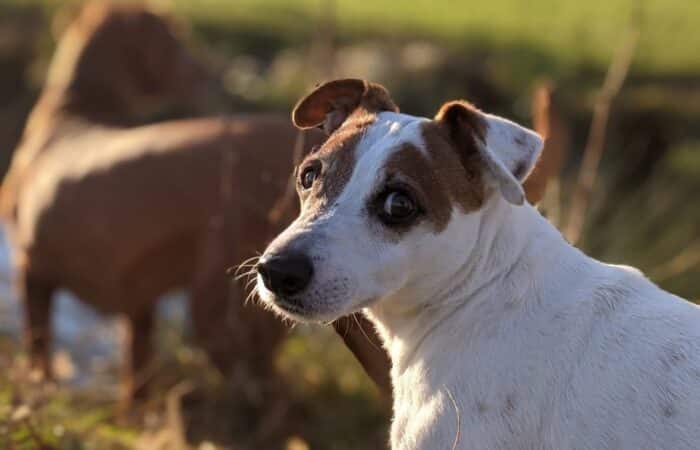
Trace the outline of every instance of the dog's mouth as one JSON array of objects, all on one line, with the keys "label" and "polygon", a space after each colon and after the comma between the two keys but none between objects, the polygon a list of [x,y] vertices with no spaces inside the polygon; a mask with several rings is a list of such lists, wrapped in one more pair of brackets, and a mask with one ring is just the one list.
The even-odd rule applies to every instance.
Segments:
[{"label": "dog's mouth", "polygon": [[293,320],[300,321],[310,321],[315,319],[316,314],[313,308],[304,305],[303,299],[294,297],[294,298],[281,296],[267,291],[261,297],[262,300],[269,305],[279,314]]},{"label": "dog's mouth", "polygon": [[301,322],[311,322],[330,323],[342,317],[362,310],[372,305],[377,301],[374,297],[361,302],[358,302],[352,310],[346,311],[333,308],[316,308],[303,305],[303,299],[290,299],[273,295],[267,300],[277,311],[277,312],[290,319]]},{"label": "dog's mouth", "polygon": [[312,304],[307,304],[306,299],[294,297],[290,298],[273,294],[268,292],[267,295],[260,296],[264,302],[271,306],[274,311],[283,316],[289,319],[300,322],[310,322],[329,323],[343,315],[333,308],[328,309]]},{"label": "dog's mouth", "polygon": [[370,306],[376,300],[372,299],[366,301],[358,302],[346,286],[338,286],[338,282],[330,282],[304,290],[298,294],[288,295],[283,292],[272,292],[260,276],[258,282],[258,292],[261,300],[279,314],[293,320],[304,322],[331,322],[342,316],[358,311],[366,306]]},{"label": "dog's mouth", "polygon": [[273,299],[273,304],[284,312],[297,316],[304,316],[309,314],[309,311],[305,308],[298,305],[298,302],[293,300],[282,298],[275,296]]},{"label": "dog's mouth", "polygon": [[336,314],[330,314],[316,310],[316,309],[299,305],[296,301],[292,301],[289,299],[280,298],[275,296],[271,299],[271,303],[278,313],[289,319],[299,322],[310,322],[329,323],[336,319]]}]

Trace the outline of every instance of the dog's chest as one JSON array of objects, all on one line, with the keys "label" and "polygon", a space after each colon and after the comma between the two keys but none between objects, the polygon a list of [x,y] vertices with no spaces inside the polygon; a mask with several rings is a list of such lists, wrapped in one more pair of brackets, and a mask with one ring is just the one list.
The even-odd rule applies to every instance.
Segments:
[{"label": "dog's chest", "polygon": [[[503,449],[548,449],[544,442],[552,442],[546,436],[550,433],[552,424],[551,406],[565,390],[566,380],[564,369],[572,365],[571,356],[576,354],[561,334],[576,327],[566,320],[555,320],[562,306],[560,300],[557,308],[519,308],[488,303],[477,311],[472,310],[463,317],[453,316],[437,330],[433,339],[426,339],[414,356],[414,363],[394,372],[395,396],[395,419],[392,425],[392,449],[451,448],[457,442],[456,448]],[[552,366],[563,370],[551,370]]]},{"label": "dog's chest", "polygon": [[534,381],[536,374],[521,373],[521,381],[502,374],[510,372],[505,366],[497,369],[484,362],[482,370],[467,361],[469,354],[452,357],[452,362],[461,362],[462,370],[438,378],[433,371],[435,364],[410,367],[395,381],[395,403],[391,437],[393,450],[412,450],[432,448],[481,449],[509,449],[516,448],[544,450],[542,433],[547,423],[546,415],[541,414],[542,408],[532,402],[532,398],[544,398],[540,388],[541,384]]},{"label": "dog's chest", "polygon": [[700,339],[697,307],[674,299],[640,280],[632,279],[621,283],[612,280],[583,289],[567,283],[569,296],[557,296],[555,303],[541,301],[542,308],[530,308],[513,321],[503,314],[500,321],[488,323],[480,313],[478,321],[462,320],[455,335],[421,347],[420,363],[410,366],[395,377],[395,418],[392,428],[392,448],[406,450],[434,448],[483,449],[504,449],[653,448],[666,449],[695,448],[699,438],[697,422],[699,366],[697,356]]},{"label": "dog's chest", "polygon": [[506,404],[505,410],[498,410],[498,406],[476,401],[473,409],[459,404],[454,396],[447,388],[429,398],[425,398],[421,405],[407,401],[397,408],[391,432],[392,450],[412,450],[440,448],[453,449],[517,449],[548,450],[543,440],[534,435],[532,430],[537,429],[524,425],[527,421],[516,412],[507,410],[515,405]]}]

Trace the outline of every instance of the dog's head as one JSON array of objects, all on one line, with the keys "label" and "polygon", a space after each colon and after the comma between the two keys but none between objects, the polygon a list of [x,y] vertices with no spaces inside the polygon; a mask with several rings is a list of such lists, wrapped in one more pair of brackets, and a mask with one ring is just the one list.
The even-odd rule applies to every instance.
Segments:
[{"label": "dog's head", "polygon": [[51,63],[46,83],[48,87],[64,88],[89,94],[98,93],[91,97],[111,99],[119,98],[131,113],[140,114],[144,108],[156,107],[160,104],[193,104],[211,81],[203,66],[192,57],[178,37],[173,22],[143,7],[102,2],[88,2],[62,35]]},{"label": "dog's head", "polygon": [[381,302],[394,302],[396,306],[410,308],[410,299],[428,297],[447,275],[452,275],[474,249],[483,206],[493,198],[518,206],[525,201],[522,182],[535,164],[543,142],[537,134],[505,119],[484,113],[462,100],[444,103],[433,120],[399,113],[387,91],[382,86],[355,79],[346,79],[324,83],[299,102],[293,113],[293,121],[299,128],[322,127],[329,135],[328,140],[301,163],[296,170],[297,188],[301,203],[300,216],[268,246],[258,265],[258,288],[262,300],[279,312],[296,319],[327,321]]}]

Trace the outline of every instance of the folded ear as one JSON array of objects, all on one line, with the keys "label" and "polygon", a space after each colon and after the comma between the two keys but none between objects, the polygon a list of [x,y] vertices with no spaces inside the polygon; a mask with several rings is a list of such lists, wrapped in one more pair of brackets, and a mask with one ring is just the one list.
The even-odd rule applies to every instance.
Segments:
[{"label": "folded ear", "polygon": [[488,170],[506,200],[513,204],[519,205],[524,202],[525,196],[521,183],[525,180],[533,168],[541,151],[543,145],[542,138],[534,132],[506,119],[481,112],[469,103],[462,101],[454,101],[443,104],[435,118],[446,126],[454,144],[459,152],[479,152]]},{"label": "folded ear", "polygon": [[295,126],[302,129],[322,127],[326,134],[330,134],[341,125],[353,111],[362,106],[367,112],[394,111],[398,113],[398,109],[392,100],[388,92],[383,86],[358,79],[340,79],[327,82],[318,86],[309,94],[298,102],[292,113],[292,119]]}]

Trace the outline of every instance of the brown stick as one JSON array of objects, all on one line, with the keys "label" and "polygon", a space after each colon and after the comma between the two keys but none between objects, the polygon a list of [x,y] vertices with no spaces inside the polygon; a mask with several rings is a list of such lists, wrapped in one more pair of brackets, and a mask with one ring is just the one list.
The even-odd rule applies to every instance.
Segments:
[{"label": "brown stick", "polygon": [[544,197],[551,182],[557,179],[564,162],[569,144],[569,136],[568,127],[553,104],[556,88],[552,82],[542,81],[536,86],[533,96],[531,107],[533,118],[533,129],[542,136],[545,142],[539,161],[523,185],[528,202],[534,205],[540,203]]},{"label": "brown stick", "polygon": [[652,278],[657,282],[663,281],[683,274],[692,269],[696,266],[700,265],[700,240],[697,240],[686,247],[678,254],[667,262],[663,264],[651,271]]},{"label": "brown stick", "polygon": [[170,389],[166,397],[166,421],[168,429],[170,433],[170,445],[175,449],[187,449],[187,441],[185,429],[185,423],[182,412],[182,398],[194,390],[194,386],[188,380],[180,383]]},{"label": "brown stick", "polygon": [[392,390],[390,375],[391,363],[388,355],[381,345],[381,341],[372,324],[361,314],[357,313],[337,320],[332,324],[335,330],[363,367],[366,372],[375,383],[386,400],[391,398]]},{"label": "brown stick", "polygon": [[605,138],[612,103],[618,94],[626,78],[636,47],[639,35],[638,27],[632,26],[623,43],[616,53],[610,65],[603,84],[598,94],[594,107],[593,117],[576,187],[573,196],[572,206],[569,211],[567,225],[563,235],[572,243],[577,243],[580,239],[593,188],[598,171],[600,161],[604,150]]}]

